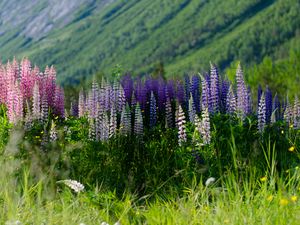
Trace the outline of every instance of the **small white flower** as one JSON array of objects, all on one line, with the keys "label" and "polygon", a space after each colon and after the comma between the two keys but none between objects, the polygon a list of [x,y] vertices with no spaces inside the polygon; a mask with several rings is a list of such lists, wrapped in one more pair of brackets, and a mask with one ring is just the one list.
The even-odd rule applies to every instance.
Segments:
[{"label": "small white flower", "polygon": [[63,183],[67,186],[73,190],[77,193],[78,193],[84,190],[84,185],[75,180],[67,179],[68,180],[63,180],[56,182],[59,183]]},{"label": "small white flower", "polygon": [[122,224],[118,221],[113,225],[120,225]]},{"label": "small white flower", "polygon": [[108,223],[104,222],[102,222],[101,225],[110,225]]},{"label": "small white flower", "polygon": [[205,183],[205,186],[208,186],[215,182],[216,179],[213,177],[211,177],[207,179]]}]

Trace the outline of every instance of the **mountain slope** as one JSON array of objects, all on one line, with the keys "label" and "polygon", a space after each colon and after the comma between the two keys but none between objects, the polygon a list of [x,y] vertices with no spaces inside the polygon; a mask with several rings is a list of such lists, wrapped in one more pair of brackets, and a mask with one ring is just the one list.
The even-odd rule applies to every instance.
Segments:
[{"label": "mountain slope", "polygon": [[41,37],[34,39],[36,35],[28,36],[23,34],[26,29],[19,29],[18,35],[11,33],[14,38],[2,38],[9,36],[9,31],[0,37],[0,53],[5,59],[10,58],[14,55],[23,56],[28,56],[35,62],[41,65],[54,64],[58,71],[60,82],[71,83],[78,82],[81,77],[91,75],[100,71],[108,74],[116,64],[121,64],[124,69],[136,71],[140,73],[151,72],[159,62],[163,62],[169,75],[206,70],[210,60],[224,68],[235,60],[241,60],[244,65],[258,62],[267,55],[277,58],[287,55],[291,48],[299,47],[300,31],[300,4],[298,0],[247,0],[243,1],[233,0],[224,1],[220,0],[207,1],[203,0],[152,0],[108,1],[105,7],[97,7],[104,1],[89,1],[80,1],[71,14],[66,13],[61,22]]}]

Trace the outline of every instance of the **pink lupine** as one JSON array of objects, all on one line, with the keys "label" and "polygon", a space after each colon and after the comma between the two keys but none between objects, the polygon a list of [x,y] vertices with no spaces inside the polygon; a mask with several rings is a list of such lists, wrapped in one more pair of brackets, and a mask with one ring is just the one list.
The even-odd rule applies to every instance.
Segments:
[{"label": "pink lupine", "polygon": [[6,102],[7,94],[6,77],[6,72],[4,66],[0,64],[0,104],[5,104]]},{"label": "pink lupine", "polygon": [[21,92],[23,96],[24,99],[29,99],[32,97],[33,89],[35,81],[35,77],[32,76],[31,71],[31,64],[29,60],[25,58],[25,59],[22,60],[21,64],[20,83]]},{"label": "pink lupine", "polygon": [[35,119],[40,119],[41,117],[41,99],[39,87],[38,83],[37,82],[34,86],[33,93],[32,112],[34,120]]}]

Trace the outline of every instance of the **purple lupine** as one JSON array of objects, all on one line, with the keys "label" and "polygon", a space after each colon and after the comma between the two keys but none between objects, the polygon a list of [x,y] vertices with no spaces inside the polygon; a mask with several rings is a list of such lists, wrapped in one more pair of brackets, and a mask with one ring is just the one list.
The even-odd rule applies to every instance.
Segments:
[{"label": "purple lupine", "polygon": [[263,133],[266,123],[266,106],[265,97],[264,93],[262,93],[261,98],[259,102],[257,114],[258,118],[258,129],[259,133]]},{"label": "purple lupine", "polygon": [[78,115],[79,117],[83,117],[85,115],[86,111],[85,102],[85,98],[84,93],[82,88],[79,93],[78,106]]},{"label": "purple lupine", "polygon": [[207,76],[203,77],[202,78],[201,84],[202,88],[202,104],[201,108],[203,109],[204,108],[209,108],[210,106],[210,92],[209,81],[209,77]]},{"label": "purple lupine", "polygon": [[184,105],[186,104],[185,101],[185,90],[183,84],[179,81],[177,81],[177,89],[176,93],[177,99],[180,105]]},{"label": "purple lupine", "polygon": [[109,138],[113,137],[116,133],[117,129],[117,116],[115,106],[113,106],[111,107],[110,116],[109,131]]},{"label": "purple lupine", "polygon": [[195,109],[197,113],[200,113],[201,109],[200,100],[200,79],[199,75],[193,75],[192,78],[191,86],[191,90],[192,96],[194,100]]},{"label": "purple lupine", "polygon": [[104,93],[105,99],[104,97],[105,101],[104,107],[106,112],[109,112],[110,110],[110,108],[112,104],[112,102],[110,102],[111,98],[112,87],[110,86],[109,82],[105,82],[106,86],[105,84],[105,95]]},{"label": "purple lupine", "polygon": [[273,114],[275,111],[275,121],[281,120],[282,119],[281,116],[281,107],[279,99],[277,93],[274,98],[273,105],[273,110],[272,108]]},{"label": "purple lupine", "polygon": [[220,87],[218,70],[217,70],[216,66],[211,63],[210,80],[210,99],[212,107],[212,112],[214,113],[219,112],[220,98]]},{"label": "purple lupine", "polygon": [[202,113],[202,117],[199,129],[201,137],[202,137],[203,145],[207,145],[210,144],[211,140],[210,122],[210,120],[208,108],[203,108]]},{"label": "purple lupine", "polygon": [[297,96],[296,95],[294,102],[293,114],[293,118],[294,124],[293,123],[294,129],[299,129],[300,127],[300,104]]},{"label": "purple lupine", "polygon": [[121,83],[124,91],[126,102],[129,102],[127,103],[131,104],[131,100],[133,92],[133,81],[130,75],[131,74],[126,74],[128,75],[123,76],[121,80]]},{"label": "purple lupine", "polygon": [[175,97],[175,84],[174,80],[169,80],[167,83],[166,87],[167,89],[168,97],[171,99],[169,100],[173,100]]},{"label": "purple lupine", "polygon": [[272,108],[272,93],[270,89],[268,88],[270,87],[267,87],[265,93],[266,109],[266,123],[269,124],[271,120]]},{"label": "purple lupine", "polygon": [[103,113],[102,128],[103,126],[102,132],[100,138],[101,141],[107,141],[109,138],[109,120],[108,116],[106,112]]},{"label": "purple lupine", "polygon": [[99,100],[99,86],[97,82],[95,81],[93,81],[92,85],[92,89],[89,93],[88,102],[89,117],[91,118],[95,118],[96,116],[97,104]]},{"label": "purple lupine", "polygon": [[239,118],[244,119],[249,109],[249,97],[248,91],[245,84],[243,72],[240,65],[239,63],[236,72],[236,76],[237,94],[237,111]]},{"label": "purple lupine", "polygon": [[[94,138],[93,137],[95,138],[91,140],[95,140],[98,141],[102,140],[102,135],[104,127],[103,126],[104,108],[100,106],[100,105],[99,101],[96,106],[96,112],[95,118],[93,118],[89,117],[89,121],[93,123],[90,123],[90,127],[92,136],[90,137]],[[94,128],[92,127],[91,126],[94,126]]]},{"label": "purple lupine", "polygon": [[74,117],[78,117],[79,113],[78,108],[78,102],[76,101],[72,101],[70,107],[70,115]]},{"label": "purple lupine", "polygon": [[235,114],[236,112],[237,105],[236,98],[235,94],[234,94],[232,86],[231,85],[227,94],[226,105],[226,112],[229,114]]},{"label": "purple lupine", "polygon": [[165,81],[161,78],[159,78],[158,94],[157,97],[158,98],[157,105],[158,109],[160,112],[164,111],[165,107],[166,99],[166,90]]},{"label": "purple lupine", "polygon": [[186,73],[184,76],[184,101],[186,105],[185,108],[188,108],[188,104],[190,96],[191,90],[190,78]]},{"label": "purple lupine", "polygon": [[146,110],[145,109],[147,98],[147,92],[143,83],[141,80],[142,79],[138,79],[135,85],[135,97],[137,101],[138,101],[140,105],[142,110]]},{"label": "purple lupine", "polygon": [[257,107],[258,109],[259,102],[261,98],[261,96],[263,92],[261,85],[259,84],[257,91]]},{"label": "purple lupine", "polygon": [[221,93],[220,98],[220,102],[221,112],[226,112],[227,102],[227,95],[229,91],[230,83],[228,80],[224,80],[223,82],[222,80]]},{"label": "purple lupine", "polygon": [[119,113],[121,113],[126,104],[125,94],[122,86],[120,84],[119,86],[118,100],[118,104],[117,111]]},{"label": "purple lupine", "polygon": [[130,108],[128,104],[129,103],[126,103],[126,107],[124,106],[122,110],[121,117],[120,126],[119,130],[120,128],[120,133],[124,135],[130,135],[131,133],[131,115]]},{"label": "purple lupine", "polygon": [[247,95],[245,107],[246,114],[251,114],[252,112],[252,99],[251,90],[250,86],[248,86],[247,93]]},{"label": "purple lupine", "polygon": [[179,146],[182,146],[183,143],[187,141],[186,130],[186,126],[185,128],[186,121],[185,117],[184,112],[180,104],[179,103],[178,109],[176,113],[176,123],[178,130],[178,142]]},{"label": "purple lupine", "polygon": [[196,122],[195,121],[195,119],[196,111],[194,102],[193,97],[191,94],[190,96],[188,108],[189,121],[192,123]]},{"label": "purple lupine", "polygon": [[285,122],[289,125],[293,123],[293,106],[290,105],[288,98],[288,95],[286,98],[284,113],[284,118]]},{"label": "purple lupine", "polygon": [[144,135],[143,134],[143,119],[140,106],[139,103],[137,103],[135,108],[135,112],[134,129],[134,134],[138,136]]},{"label": "purple lupine", "polygon": [[156,100],[154,95],[152,91],[151,93],[150,100],[150,113],[149,118],[150,116],[149,124],[150,128],[154,127],[156,125],[157,119],[156,103]]},{"label": "purple lupine", "polygon": [[56,86],[54,105],[54,110],[55,114],[63,118],[64,118],[65,114],[64,101],[64,94],[63,90],[57,87]]}]

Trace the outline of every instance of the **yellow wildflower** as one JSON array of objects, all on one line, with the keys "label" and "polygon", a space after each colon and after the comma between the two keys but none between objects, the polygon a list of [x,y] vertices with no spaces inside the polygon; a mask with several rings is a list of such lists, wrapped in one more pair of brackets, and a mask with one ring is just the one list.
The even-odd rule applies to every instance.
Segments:
[{"label": "yellow wildflower", "polygon": [[270,203],[273,199],[273,195],[271,195],[267,197],[267,199]]},{"label": "yellow wildflower", "polygon": [[267,179],[267,177],[265,176],[263,177],[261,177],[260,180],[261,182],[265,182]]},{"label": "yellow wildflower", "polygon": [[285,206],[288,205],[289,202],[288,199],[284,198],[282,199],[281,199],[279,203],[281,206]]},{"label": "yellow wildflower", "polygon": [[294,145],[293,147],[292,145],[288,150],[291,152],[293,152],[295,149]]},{"label": "yellow wildflower", "polygon": [[298,199],[299,198],[295,195],[292,195],[294,196],[290,196],[292,197],[290,198],[292,202],[296,202]]}]

